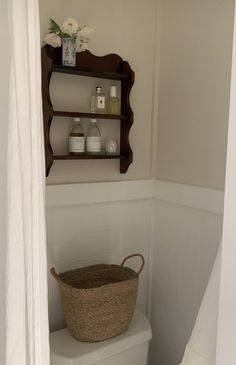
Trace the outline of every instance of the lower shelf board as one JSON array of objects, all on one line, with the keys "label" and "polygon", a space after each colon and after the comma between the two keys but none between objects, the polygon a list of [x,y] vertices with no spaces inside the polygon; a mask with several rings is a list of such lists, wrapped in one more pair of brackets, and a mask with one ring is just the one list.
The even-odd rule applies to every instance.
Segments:
[{"label": "lower shelf board", "polygon": [[91,154],[83,153],[79,155],[75,154],[61,155],[53,155],[53,160],[72,160],[97,159],[126,159],[127,157],[126,155],[114,154],[109,155],[103,154]]}]

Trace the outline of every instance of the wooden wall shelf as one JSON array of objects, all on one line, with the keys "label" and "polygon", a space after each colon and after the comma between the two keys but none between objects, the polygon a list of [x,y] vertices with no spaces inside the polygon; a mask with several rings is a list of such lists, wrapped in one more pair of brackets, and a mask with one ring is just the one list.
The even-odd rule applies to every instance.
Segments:
[{"label": "wooden wall shelf", "polygon": [[[129,132],[133,122],[133,114],[129,100],[130,92],[134,82],[134,73],[127,62],[119,56],[115,54],[111,54],[101,57],[96,56],[88,51],[81,52],[76,54],[76,64],[75,68],[71,67],[62,66],[61,57],[61,48],[53,48],[47,45],[42,48],[41,57],[42,55],[42,89],[43,109],[44,129],[45,149],[46,173],[47,177],[54,160],[110,159],[120,159],[120,173],[125,173],[133,160],[133,154],[129,142]],[[50,97],[49,89],[52,72],[57,72],[82,76],[112,80],[119,80],[121,83],[121,115],[98,114],[90,113],[66,111],[58,111],[53,109]],[[104,155],[100,154],[96,155],[87,154],[75,155],[55,155],[52,149],[50,139],[50,129],[52,120],[54,116],[61,117],[73,117],[118,120],[120,120],[120,155]]]}]

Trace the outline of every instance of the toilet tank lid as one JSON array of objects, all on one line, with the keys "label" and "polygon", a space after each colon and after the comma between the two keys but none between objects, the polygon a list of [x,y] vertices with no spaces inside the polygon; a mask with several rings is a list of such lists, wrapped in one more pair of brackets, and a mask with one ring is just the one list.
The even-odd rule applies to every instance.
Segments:
[{"label": "toilet tank lid", "polygon": [[65,329],[51,333],[50,338],[51,365],[57,364],[64,365],[70,364],[73,365],[85,365],[96,364],[97,362],[114,355],[132,348],[150,340],[152,336],[151,329],[148,321],[144,315],[140,311],[136,311],[127,332],[118,336],[102,342],[90,343],[80,342],[71,337],[66,328]]}]

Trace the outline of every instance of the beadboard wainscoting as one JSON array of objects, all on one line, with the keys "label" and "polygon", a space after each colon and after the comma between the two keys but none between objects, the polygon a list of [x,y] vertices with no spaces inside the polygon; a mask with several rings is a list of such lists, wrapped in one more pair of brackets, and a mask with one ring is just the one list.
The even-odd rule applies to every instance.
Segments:
[{"label": "beadboard wainscoting", "polygon": [[[47,232],[49,267],[54,266],[59,273],[71,269],[98,263],[120,263],[124,257],[132,253],[140,253],[144,255],[146,264],[141,277],[138,301],[138,307],[147,314],[148,299],[149,277],[148,273],[149,263],[151,207],[150,201],[152,194],[152,181],[127,181],[129,182],[97,183],[47,186]],[[51,330],[56,330],[64,327],[62,311],[57,283],[49,276],[49,313]],[[140,263],[138,259],[133,259],[126,263],[137,270]]]},{"label": "beadboard wainscoting", "polygon": [[[46,190],[47,204],[47,230],[49,267],[55,266],[58,272],[96,263],[119,263],[128,254],[139,252],[145,256],[146,266],[141,278],[138,302],[138,307],[149,316],[153,331],[150,364],[169,365],[177,365],[180,361],[187,339],[191,332],[221,237],[224,195],[222,191],[158,180],[95,183],[86,183],[67,185],[49,185]],[[50,329],[55,330],[64,327],[64,323],[57,284],[49,275],[49,305]],[[139,264],[134,260],[129,263],[135,270]]]},{"label": "beadboard wainscoting", "polygon": [[224,195],[222,191],[158,180],[154,184],[153,196],[152,233],[151,263],[152,267],[152,290],[150,294],[150,316],[153,332],[153,339],[151,343],[150,360],[150,365],[179,365],[187,342],[192,330],[210,273],[221,238],[222,228]]}]

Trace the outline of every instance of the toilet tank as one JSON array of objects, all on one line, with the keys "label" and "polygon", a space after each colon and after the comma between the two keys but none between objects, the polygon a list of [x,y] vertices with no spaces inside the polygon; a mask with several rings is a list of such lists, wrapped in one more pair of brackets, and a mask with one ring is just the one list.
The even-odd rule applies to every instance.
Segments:
[{"label": "toilet tank", "polygon": [[90,343],[80,342],[71,337],[71,336],[66,329],[54,332],[50,334],[50,351],[51,365],[146,365],[148,352],[148,347],[151,336],[151,329],[148,321],[144,315],[140,311],[136,311],[129,327],[128,331],[123,334],[102,342]]}]

